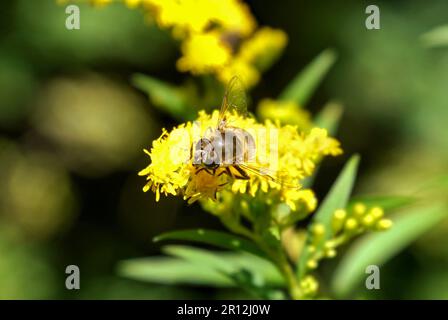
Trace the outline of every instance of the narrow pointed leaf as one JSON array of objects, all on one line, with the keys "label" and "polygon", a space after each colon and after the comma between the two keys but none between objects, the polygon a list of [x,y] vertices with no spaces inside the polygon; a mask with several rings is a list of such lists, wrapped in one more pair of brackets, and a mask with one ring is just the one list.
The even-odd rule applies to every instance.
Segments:
[{"label": "narrow pointed leaf", "polygon": [[448,25],[442,25],[437,27],[436,27],[421,36],[421,40],[424,45],[428,47],[443,47],[448,46]]},{"label": "narrow pointed leaf", "polygon": [[[335,210],[346,207],[355,181],[359,162],[359,156],[356,155],[351,157],[349,161],[348,161],[332,186],[330,190],[322,202],[313,218],[313,223],[322,223],[325,227],[325,232],[324,239],[328,239],[332,236],[331,223],[332,216]],[[308,254],[306,248],[305,249],[300,256],[298,266],[298,273],[301,278],[304,275],[305,265],[308,258]]]},{"label": "narrow pointed leaf", "polygon": [[313,122],[315,126],[326,129],[331,136],[336,135],[339,125],[343,111],[342,105],[336,102],[328,102],[324,107],[316,116]]},{"label": "narrow pointed leaf", "polygon": [[175,257],[155,257],[132,259],[120,262],[118,266],[118,273],[123,276],[137,280],[157,283],[170,284],[201,285],[217,287],[232,287],[237,286],[231,276],[243,270],[247,270],[256,277],[262,279],[265,285],[277,287],[283,285],[284,282],[282,277],[275,267],[268,261],[249,254],[239,253],[210,251],[186,246],[165,246],[163,251]]},{"label": "narrow pointed leaf", "polygon": [[389,211],[399,209],[406,206],[413,204],[416,200],[416,198],[411,196],[393,196],[371,195],[361,196],[353,197],[350,201],[349,206],[353,205],[358,202],[364,203],[367,207],[378,206],[382,207],[386,212]]},{"label": "narrow pointed leaf", "polygon": [[282,277],[274,265],[269,261],[256,256],[242,253],[237,253],[233,254],[227,253],[220,253],[208,250],[187,246],[164,246],[163,251],[173,256],[178,257],[195,264],[203,266],[207,266],[219,272],[229,275],[244,269],[263,279],[267,283],[280,283],[283,281]]},{"label": "narrow pointed leaf", "polygon": [[332,235],[331,228],[331,221],[334,210],[346,208],[356,178],[359,161],[359,156],[355,155],[350,158],[339,175],[326,196],[322,202],[313,218],[313,222],[321,223],[325,226],[326,230],[325,238],[329,239]]},{"label": "narrow pointed leaf", "polygon": [[305,106],[314,92],[336,60],[336,54],[332,49],[327,49],[317,56],[304,70],[300,72],[284,90],[280,95],[278,99],[296,101],[300,106]]},{"label": "narrow pointed leaf", "polygon": [[151,257],[149,258],[140,258],[121,261],[118,266],[118,274],[122,276],[136,280],[148,282],[175,285],[199,285],[221,287],[227,287],[234,286],[233,281],[223,274],[207,266],[201,266],[181,259],[168,257]]},{"label": "narrow pointed leaf", "polygon": [[264,253],[251,241],[225,232],[202,229],[197,229],[193,230],[185,230],[169,232],[158,236],[154,239],[155,242],[167,240],[184,240],[201,243],[212,245],[225,249],[244,251],[263,257],[265,257]]},{"label": "narrow pointed leaf", "polygon": [[188,105],[186,97],[181,89],[157,79],[143,74],[135,74],[132,78],[132,82],[134,86],[145,92],[154,106],[170,114],[174,119],[181,120],[190,119],[194,114],[193,109]]}]

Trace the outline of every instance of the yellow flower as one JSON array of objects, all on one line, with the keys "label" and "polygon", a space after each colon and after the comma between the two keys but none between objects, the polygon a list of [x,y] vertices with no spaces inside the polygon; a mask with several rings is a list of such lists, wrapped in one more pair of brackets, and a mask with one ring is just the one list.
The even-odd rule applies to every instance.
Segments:
[{"label": "yellow flower", "polygon": [[223,32],[229,32],[234,33],[240,36],[247,36],[255,29],[256,23],[247,6],[239,0],[142,0],[145,8],[151,11],[159,27],[164,29],[173,28],[173,33],[181,37],[185,37],[193,33],[200,33],[204,32],[214,25]]},{"label": "yellow flower", "polygon": [[258,83],[260,76],[260,71],[266,70],[276,59],[285,47],[287,40],[287,36],[283,31],[265,27],[255,32],[251,37],[241,42],[240,48],[233,58],[228,64],[217,70],[217,78],[223,83],[227,83],[231,79],[233,75],[238,74],[244,81],[247,87],[251,87]]},{"label": "yellow flower", "polygon": [[299,190],[290,188],[291,189],[286,189],[282,190],[281,199],[290,207],[292,211],[298,210],[298,205],[303,205],[306,212],[311,212],[315,210],[317,205],[317,200],[312,190],[308,189]]},{"label": "yellow flower", "polygon": [[258,70],[253,66],[242,59],[235,58],[230,61],[230,63],[217,70],[217,76],[219,80],[223,83],[228,83],[235,74],[238,74],[240,78],[244,81],[244,83],[248,88],[253,86],[258,82],[260,78],[260,74]]},{"label": "yellow flower", "polygon": [[183,195],[190,203],[200,199],[215,199],[217,194],[222,190],[230,191],[234,194],[247,194],[252,197],[258,197],[267,203],[274,201],[286,203],[293,211],[303,207],[308,211],[312,211],[316,206],[316,200],[311,190],[300,190],[300,181],[313,173],[316,164],[324,155],[336,155],[342,152],[338,141],[328,136],[326,130],[315,128],[308,133],[298,131],[297,127],[289,125],[285,126],[269,121],[260,124],[254,118],[245,118],[238,115],[231,116],[229,120],[232,126],[246,130],[253,138],[255,143],[255,153],[254,162],[249,165],[257,168],[266,168],[267,171],[261,174],[251,171],[246,171],[251,179],[247,180],[232,179],[226,174],[219,175],[221,168],[214,174],[203,171],[198,172],[193,165],[191,154],[193,144],[201,138],[211,128],[215,128],[219,114],[217,110],[210,115],[201,111],[195,124],[189,122],[175,128],[170,132],[164,131],[160,138],[154,141],[150,152],[146,151],[151,159],[151,164],[139,173],[147,177],[148,182],[143,191],[151,190],[156,193],[156,201],[162,194]]},{"label": "yellow flower", "polygon": [[210,7],[208,12],[212,12],[213,17],[213,21],[218,23],[223,29],[229,32],[236,33],[243,37],[250,35],[256,27],[256,22],[250,11],[249,7],[240,0],[215,0],[213,1],[208,1],[207,5],[211,6],[212,10],[210,10]]},{"label": "yellow flower", "polygon": [[219,38],[219,34],[210,32],[211,33],[200,34],[194,35],[182,43],[181,49],[183,56],[177,61],[177,66],[180,71],[190,71],[194,74],[199,74],[210,73],[219,68],[221,68],[228,63],[231,58],[231,49],[224,44]]},{"label": "yellow flower", "polygon": [[187,203],[192,203],[201,198],[208,198],[216,200],[217,192],[221,190],[226,184],[226,177],[223,175],[219,176],[210,174],[205,171],[203,171],[196,173],[192,172],[190,183],[189,182],[185,191],[184,199],[189,201]]},{"label": "yellow flower", "polygon": [[297,125],[299,129],[304,130],[308,130],[311,126],[311,117],[310,113],[306,110],[302,109],[296,102],[292,101],[283,101],[268,99],[264,99],[260,101],[257,110],[259,116],[263,119],[277,119],[284,124],[288,124]]},{"label": "yellow flower", "polygon": [[[248,6],[242,0],[122,0],[128,8],[142,8],[146,19],[155,22],[159,28],[170,30],[174,38],[180,40],[182,55],[176,65],[179,71],[190,72],[195,75],[209,74],[214,76],[223,83],[227,83],[233,75],[239,74],[249,88],[254,85],[260,80],[260,72],[266,70],[276,59],[281,53],[287,42],[287,36],[283,31],[265,27],[257,29],[257,24]],[[89,0],[95,5],[101,6],[111,3],[113,0]]]},{"label": "yellow flower", "polygon": [[208,8],[206,0],[145,0],[146,7],[151,8],[156,21],[159,27],[163,29],[173,28],[174,34],[185,35],[192,33],[202,32],[207,27],[211,21],[210,15],[207,11]]},{"label": "yellow flower", "polygon": [[189,179],[190,173],[190,169],[187,165],[190,154],[190,133],[191,123],[185,125],[181,125],[173,130],[169,134],[165,129],[159,138],[152,143],[152,147],[150,151],[144,150],[151,158],[151,164],[140,172],[139,175],[146,176],[148,181],[142,190],[146,192],[150,189],[156,194],[156,201],[160,200],[160,193],[176,195],[185,187]]},{"label": "yellow flower", "polygon": [[287,36],[283,31],[274,29],[267,27],[263,27],[256,31],[252,37],[242,43],[238,55],[239,58],[257,67],[257,69],[262,71],[268,69],[278,57],[286,45],[287,41]]}]

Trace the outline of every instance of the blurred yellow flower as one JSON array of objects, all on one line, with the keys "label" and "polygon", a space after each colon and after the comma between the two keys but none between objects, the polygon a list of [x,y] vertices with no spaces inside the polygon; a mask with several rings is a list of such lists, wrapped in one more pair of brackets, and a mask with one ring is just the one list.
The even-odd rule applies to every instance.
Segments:
[{"label": "blurred yellow flower", "polygon": [[212,12],[212,21],[219,24],[225,31],[237,34],[243,37],[250,35],[256,28],[257,24],[250,11],[249,7],[240,0],[205,0],[205,6],[209,8],[208,12]]},{"label": "blurred yellow flower", "polygon": [[177,66],[180,71],[190,71],[194,74],[199,74],[210,73],[228,63],[231,58],[232,53],[230,48],[223,43],[219,38],[219,34],[210,32],[211,33],[197,34],[192,36],[183,42],[181,48],[183,56],[177,61]]},{"label": "blurred yellow flower", "polygon": [[99,7],[107,5],[113,2],[111,1],[113,0],[90,0],[90,3],[95,6],[99,6]]},{"label": "blurred yellow flower", "polygon": [[[177,69],[182,72],[190,72],[195,75],[213,75],[223,83],[227,83],[233,75],[239,74],[249,88],[254,85],[260,80],[260,73],[270,67],[281,53],[286,45],[287,37],[283,31],[265,27],[257,28],[257,23],[248,6],[240,0],[122,0],[128,8],[142,8],[146,17],[150,17],[160,29],[169,29],[174,37],[180,41],[182,55],[177,62]],[[109,4],[112,0],[90,0],[93,5],[100,6]]]},{"label": "blurred yellow flower", "polygon": [[281,123],[286,124],[297,125],[299,129],[304,130],[310,129],[312,125],[310,113],[306,110],[302,109],[296,102],[292,101],[284,101],[269,99],[264,99],[259,102],[257,110],[258,115],[263,119],[278,119]]},{"label": "blurred yellow flower", "polygon": [[276,60],[283,50],[287,42],[287,35],[283,31],[267,27],[262,27],[255,32],[251,37],[242,43],[238,55],[239,58],[245,61],[249,64],[256,66],[258,70],[266,70]]},{"label": "blurred yellow flower", "polygon": [[142,0],[144,7],[150,10],[160,28],[172,28],[175,35],[182,36],[186,36],[192,33],[201,33],[210,30],[210,26],[215,26],[223,32],[231,32],[241,36],[247,36],[255,29],[256,23],[247,6],[239,0]]},{"label": "blurred yellow flower", "polygon": [[132,9],[136,8],[145,0],[124,0],[125,5],[129,8]]},{"label": "blurred yellow flower", "polygon": [[230,63],[222,67],[217,70],[217,78],[223,83],[228,83],[234,75],[238,74],[248,88],[254,86],[259,81],[260,77],[260,72],[252,65],[248,63],[244,60],[238,58],[234,58]]},{"label": "blurred yellow flower", "polygon": [[186,35],[190,33],[195,33],[204,31],[211,21],[211,15],[207,12],[208,8],[205,0],[144,0],[145,6],[152,9],[157,23],[160,28],[172,28],[175,35]]}]

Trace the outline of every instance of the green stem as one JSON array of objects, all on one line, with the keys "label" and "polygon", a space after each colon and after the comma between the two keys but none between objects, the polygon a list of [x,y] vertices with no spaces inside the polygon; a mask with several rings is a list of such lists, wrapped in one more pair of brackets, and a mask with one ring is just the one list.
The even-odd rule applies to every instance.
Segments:
[{"label": "green stem", "polygon": [[277,250],[273,250],[264,242],[262,238],[253,232],[249,229],[239,224],[226,223],[223,221],[226,226],[230,230],[235,233],[246,237],[250,239],[258,245],[266,254],[274,264],[279,270],[284,278],[285,279],[289,294],[292,299],[298,300],[303,298],[303,293],[298,281],[292,268],[285,254],[282,250],[278,251]]},{"label": "green stem", "polygon": [[286,281],[288,287],[288,291],[291,298],[295,300],[299,300],[303,298],[303,293],[299,283],[291,266],[283,252],[282,251],[279,255],[277,265],[284,277]]}]

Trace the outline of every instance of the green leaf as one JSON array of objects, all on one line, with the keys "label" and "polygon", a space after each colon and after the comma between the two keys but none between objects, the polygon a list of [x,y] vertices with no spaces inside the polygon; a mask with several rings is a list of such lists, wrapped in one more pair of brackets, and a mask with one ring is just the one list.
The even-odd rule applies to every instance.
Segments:
[{"label": "green leaf", "polygon": [[424,45],[428,47],[441,47],[448,46],[448,25],[442,25],[433,29],[426,33],[421,36],[421,40]]},{"label": "green leaf", "polygon": [[313,223],[320,223],[324,225],[326,230],[325,238],[328,239],[333,235],[331,231],[331,222],[334,211],[346,207],[355,181],[360,158],[358,155],[354,155],[348,161],[332,186],[330,190],[322,202],[313,218]]},{"label": "green leaf", "polygon": [[276,267],[268,260],[253,255],[242,253],[236,253],[232,254],[228,253],[223,253],[187,246],[164,246],[163,251],[169,254],[203,266],[206,265],[219,271],[229,274],[245,269],[263,278],[268,283],[282,283],[283,279]]},{"label": "green leaf", "polygon": [[251,241],[225,232],[202,229],[197,229],[193,230],[185,230],[169,232],[158,236],[153,240],[156,242],[166,240],[184,240],[208,244],[216,246],[225,249],[245,251],[261,257],[265,257],[264,253]]},{"label": "green leaf", "polygon": [[157,283],[175,285],[185,284],[188,285],[200,285],[220,287],[229,287],[234,286],[233,281],[223,274],[207,266],[199,266],[196,264],[176,258],[164,257],[152,257],[148,258],[141,258],[122,261],[118,264],[118,274],[122,276],[136,280]]},{"label": "green leaf", "polygon": [[148,94],[150,100],[154,106],[158,107],[159,109],[168,113],[176,119],[182,121],[186,119],[191,119],[195,113],[193,108],[188,104],[185,92],[178,88],[155,78],[141,74],[135,74],[132,78],[133,85]]},{"label": "green leaf", "polygon": [[341,104],[334,102],[328,102],[324,107],[317,115],[314,120],[314,125],[318,127],[326,129],[331,136],[335,135],[338,129],[341,117],[343,112],[343,108]]},{"label": "green leaf", "polygon": [[235,286],[233,275],[244,269],[251,273],[258,278],[262,278],[266,285],[273,286],[284,286],[284,281],[281,275],[272,263],[251,254],[210,251],[187,246],[165,246],[163,251],[176,257],[157,257],[134,259],[124,261],[119,264],[118,269],[119,274],[133,279],[151,282],[169,284],[204,285],[218,287],[224,287]]},{"label": "green leaf", "polygon": [[336,60],[336,52],[330,49],[326,49],[313,60],[305,69],[300,72],[284,90],[280,95],[278,99],[296,101],[300,106],[305,106],[308,101],[322,80]]},{"label": "green leaf", "polygon": [[263,279],[259,277],[255,274],[246,269],[242,269],[234,273],[228,274],[229,277],[240,287],[244,289],[251,294],[257,297],[262,299],[275,300],[281,300],[286,299],[285,292],[276,288],[271,288],[266,286]]},{"label": "green leaf", "polygon": [[[325,227],[325,232],[324,239],[329,239],[332,235],[331,224],[332,216],[335,210],[346,207],[353,187],[357,172],[359,161],[359,156],[354,154],[346,164],[319,207],[313,218],[313,223],[322,223]],[[305,248],[300,256],[297,271],[300,278],[304,276],[306,262],[308,258],[308,252]]]},{"label": "green leaf", "polygon": [[358,202],[364,203],[368,207],[379,206],[383,208],[384,210],[388,211],[395,210],[414,203],[417,199],[411,196],[393,196],[371,195],[366,195],[364,196],[360,196],[354,197],[350,200],[349,207],[353,205]]},{"label": "green leaf", "polygon": [[448,207],[438,204],[435,204],[422,207],[413,207],[403,211],[393,217],[394,225],[390,230],[383,232],[372,233],[358,240],[345,255],[343,259],[339,264],[335,272],[332,283],[332,287],[335,294],[339,297],[345,297],[353,291],[362,281],[366,277],[365,270],[367,266],[372,265],[381,266],[391,258],[408,246],[422,235],[440,223],[448,217]]}]

